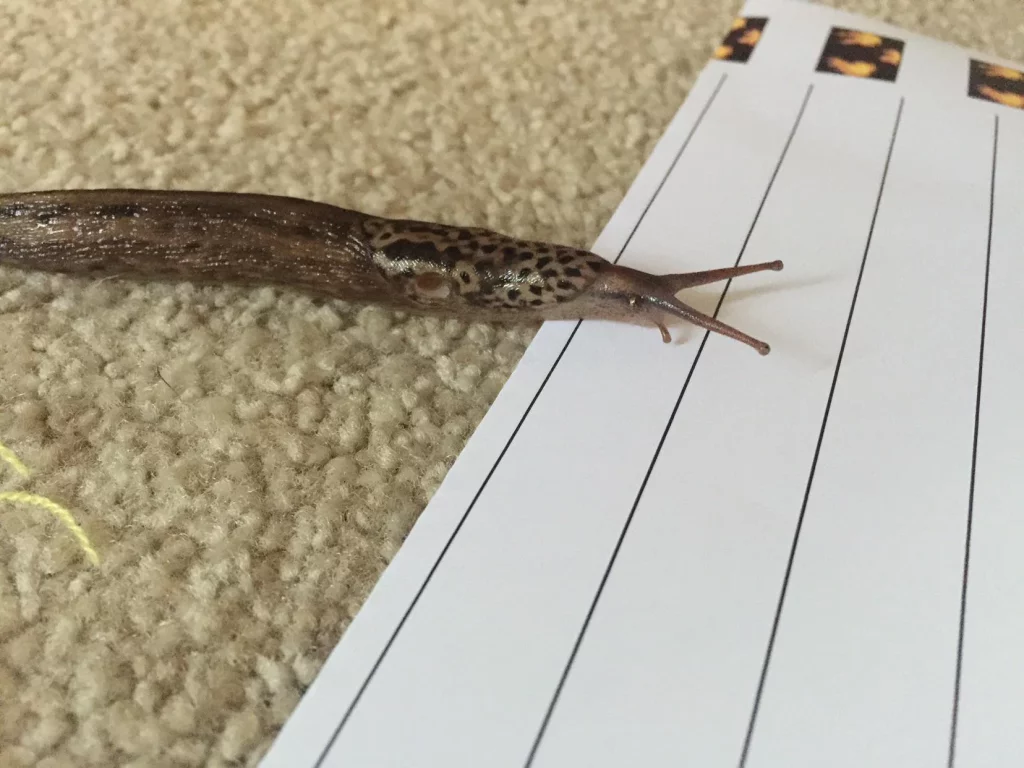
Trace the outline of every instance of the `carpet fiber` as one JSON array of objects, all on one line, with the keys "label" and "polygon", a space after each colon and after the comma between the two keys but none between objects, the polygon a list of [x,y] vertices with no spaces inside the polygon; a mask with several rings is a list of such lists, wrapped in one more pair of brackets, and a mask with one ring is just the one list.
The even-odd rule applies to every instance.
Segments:
[{"label": "carpet fiber", "polygon": [[[41,495],[70,509],[99,554],[96,568],[52,511],[15,501],[0,504],[0,764],[10,767],[255,765],[310,683],[507,377],[536,329],[436,321],[269,291],[96,283],[0,269],[0,438],[32,471],[26,478],[4,464],[1,489]],[[385,215],[443,220],[583,246],[592,244],[738,9],[740,0],[581,0],[328,2],[320,0],[143,3],[7,0],[0,11],[0,190],[134,186],[271,192],[313,198]],[[1024,6],[1017,0],[833,0],[832,5],[1024,61]]]}]

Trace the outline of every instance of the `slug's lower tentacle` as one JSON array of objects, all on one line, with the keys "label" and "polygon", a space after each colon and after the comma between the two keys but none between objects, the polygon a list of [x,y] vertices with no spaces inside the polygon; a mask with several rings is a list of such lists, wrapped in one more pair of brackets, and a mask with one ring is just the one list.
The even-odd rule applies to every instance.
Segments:
[{"label": "slug's lower tentacle", "polygon": [[[755,349],[762,355],[767,355],[770,351],[770,346],[766,343],[750,336],[710,316],[704,314],[684,303],[672,298],[654,297],[648,300],[651,306],[663,312],[686,320],[696,325],[742,342]],[[661,324],[656,322],[662,333],[663,340],[667,343],[671,340],[666,328]]]}]

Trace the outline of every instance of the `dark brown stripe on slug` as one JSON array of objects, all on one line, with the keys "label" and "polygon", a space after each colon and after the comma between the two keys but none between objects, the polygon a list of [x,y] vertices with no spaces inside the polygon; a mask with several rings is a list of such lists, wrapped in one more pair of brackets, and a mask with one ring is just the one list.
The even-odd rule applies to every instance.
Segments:
[{"label": "dark brown stripe on slug", "polygon": [[[228,206],[209,208],[201,205],[189,206],[182,205],[159,213],[166,216],[164,223],[169,230],[184,229],[193,233],[203,233],[211,227],[222,225],[233,225],[260,230],[266,234],[297,240],[316,241],[332,237],[337,238],[342,235],[328,221],[314,225],[291,222],[269,217],[259,212],[249,212]],[[130,220],[138,218],[124,210],[119,219]]]},{"label": "dark brown stripe on slug", "polygon": [[101,217],[126,218],[135,218],[139,216],[142,210],[141,206],[136,203],[119,203],[115,204],[106,204],[99,206],[96,210],[96,214]]},{"label": "dark brown stripe on slug", "polygon": [[0,205],[0,217],[9,217],[14,218],[30,214],[35,211],[38,207],[22,203],[11,203],[9,204]]}]

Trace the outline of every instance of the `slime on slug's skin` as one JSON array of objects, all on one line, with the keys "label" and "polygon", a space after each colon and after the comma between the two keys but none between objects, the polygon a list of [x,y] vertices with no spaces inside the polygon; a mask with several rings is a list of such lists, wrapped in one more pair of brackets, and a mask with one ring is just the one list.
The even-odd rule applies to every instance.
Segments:
[{"label": "slime on slug's skin", "polygon": [[766,355],[770,346],[679,301],[674,294],[684,289],[757,272],[783,269],[780,261],[688,273],[655,275],[611,263],[590,251],[549,243],[516,239],[489,230],[383,218],[312,201],[272,195],[214,192],[102,189],[0,194],[0,265],[74,275],[139,280],[180,280],[199,284],[272,285],[326,297],[471,320],[522,321],[593,319],[616,321],[658,327],[665,342],[672,340],[664,323],[672,316],[737,340]]}]

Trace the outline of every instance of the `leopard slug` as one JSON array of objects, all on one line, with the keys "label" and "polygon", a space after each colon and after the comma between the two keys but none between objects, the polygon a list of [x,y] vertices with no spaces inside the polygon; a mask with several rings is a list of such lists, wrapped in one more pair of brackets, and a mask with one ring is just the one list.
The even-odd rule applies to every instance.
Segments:
[{"label": "leopard slug", "polygon": [[672,341],[665,322],[673,316],[742,342],[767,355],[770,346],[679,301],[674,295],[683,289],[762,271],[783,269],[780,261],[696,272],[654,275],[610,262],[588,250],[509,237],[490,230],[379,217],[322,203],[284,196],[219,192],[122,189],[90,189],[0,194],[0,265],[89,277],[111,277],[132,280],[178,280],[196,284],[271,285],[326,297],[416,312],[490,321],[597,319],[658,327],[665,342]]}]

